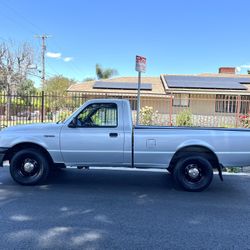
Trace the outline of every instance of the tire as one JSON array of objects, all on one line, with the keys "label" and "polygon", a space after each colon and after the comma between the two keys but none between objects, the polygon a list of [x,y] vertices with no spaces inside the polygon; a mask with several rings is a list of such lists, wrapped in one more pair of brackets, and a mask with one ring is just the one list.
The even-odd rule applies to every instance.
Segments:
[{"label": "tire", "polygon": [[213,170],[212,166],[209,161],[205,158],[201,156],[188,156],[190,157],[185,157],[180,159],[177,163],[173,170],[173,175],[174,179],[178,186],[188,191],[196,192],[205,190],[210,184],[212,182],[213,176]]},{"label": "tire", "polygon": [[49,161],[48,160],[44,154],[44,153],[36,149],[30,148],[28,149],[24,149],[17,152],[12,158],[10,164],[10,173],[15,182],[16,182],[22,185],[35,185],[44,183],[49,175],[50,171]]},{"label": "tire", "polygon": [[173,173],[173,166],[172,166],[168,168],[167,167],[167,172],[172,175]]}]

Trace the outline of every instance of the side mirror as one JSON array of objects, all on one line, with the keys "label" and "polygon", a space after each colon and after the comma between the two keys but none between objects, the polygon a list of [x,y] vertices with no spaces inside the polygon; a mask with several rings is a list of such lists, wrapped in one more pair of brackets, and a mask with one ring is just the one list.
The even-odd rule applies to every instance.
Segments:
[{"label": "side mirror", "polygon": [[72,121],[69,123],[68,127],[72,128],[76,128],[77,126],[77,117],[74,117]]}]

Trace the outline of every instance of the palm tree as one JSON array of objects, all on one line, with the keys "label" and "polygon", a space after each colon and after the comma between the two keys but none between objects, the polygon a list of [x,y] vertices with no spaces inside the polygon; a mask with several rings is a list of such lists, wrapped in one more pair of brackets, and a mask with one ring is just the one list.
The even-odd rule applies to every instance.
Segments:
[{"label": "palm tree", "polygon": [[108,79],[115,75],[119,74],[118,73],[116,69],[106,68],[107,69],[101,68],[103,67],[99,64],[96,64],[96,74],[98,79]]}]

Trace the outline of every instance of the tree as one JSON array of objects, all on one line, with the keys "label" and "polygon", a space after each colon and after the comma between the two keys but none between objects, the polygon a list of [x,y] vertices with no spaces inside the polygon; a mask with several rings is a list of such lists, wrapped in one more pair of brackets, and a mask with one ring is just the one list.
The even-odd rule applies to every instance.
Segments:
[{"label": "tree", "polygon": [[47,111],[54,112],[59,109],[67,109],[70,105],[70,98],[68,98],[66,94],[65,96],[67,90],[70,86],[71,85],[76,83],[76,81],[72,79],[70,79],[61,75],[57,75],[48,79],[45,83],[45,85],[44,89],[45,93],[52,96],[52,97],[55,96],[50,103],[48,107],[46,107]]},{"label": "tree", "polygon": [[56,92],[60,94],[64,94],[70,86],[71,85],[76,83],[76,81],[72,79],[70,79],[61,75],[57,75],[57,76],[52,77],[48,79],[45,83],[44,91],[52,93],[52,92]]},{"label": "tree", "polygon": [[7,44],[5,43],[0,43],[0,90],[3,90],[10,94],[16,91],[21,84],[27,79],[27,75],[33,70],[29,68],[33,63],[33,51],[31,47],[26,43],[22,44],[17,47],[11,42]]},{"label": "tree", "polygon": [[0,90],[7,92],[6,111],[6,116],[9,121],[11,118],[11,95],[18,90],[21,86],[27,79],[27,76],[30,70],[31,71],[30,67],[33,63],[33,51],[31,47],[26,43],[19,45],[21,46],[15,46],[11,41],[7,44],[3,42],[0,45]]},{"label": "tree", "polygon": [[96,64],[96,74],[98,79],[108,79],[112,77],[113,76],[118,74],[117,70],[109,68],[104,69],[103,67],[102,69],[102,66],[98,64]]},{"label": "tree", "polygon": [[17,90],[17,94],[20,96],[26,96],[30,94],[34,94],[38,91],[37,90],[35,86],[33,81],[29,79],[25,79],[27,80],[22,81],[20,85],[18,86]]},{"label": "tree", "polygon": [[250,70],[248,70],[247,73],[250,74]]},{"label": "tree", "polygon": [[83,82],[94,81],[96,79],[91,77],[87,77],[83,79]]}]

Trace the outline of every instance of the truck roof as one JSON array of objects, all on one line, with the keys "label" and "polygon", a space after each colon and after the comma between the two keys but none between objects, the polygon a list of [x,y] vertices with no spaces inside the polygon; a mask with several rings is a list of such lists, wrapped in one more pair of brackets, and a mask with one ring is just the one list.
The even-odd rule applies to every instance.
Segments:
[{"label": "truck roof", "polygon": [[126,99],[117,99],[111,98],[113,99],[92,99],[85,102],[88,103],[103,103],[118,102],[130,102]]}]

